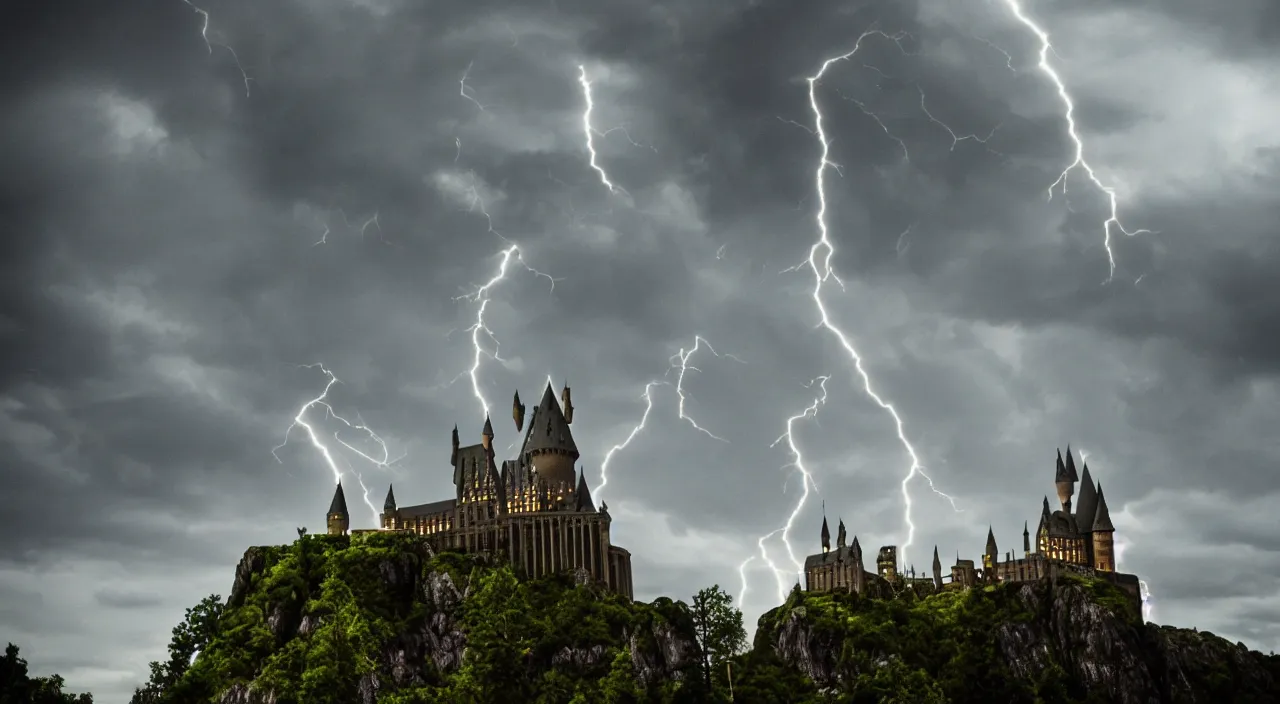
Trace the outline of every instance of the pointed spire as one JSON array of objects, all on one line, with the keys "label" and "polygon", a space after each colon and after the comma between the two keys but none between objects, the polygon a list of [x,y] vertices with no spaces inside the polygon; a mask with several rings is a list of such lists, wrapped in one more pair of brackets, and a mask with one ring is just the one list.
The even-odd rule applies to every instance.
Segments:
[{"label": "pointed spire", "polygon": [[1079,481],[1072,452],[1069,443],[1067,447],[1066,464],[1066,470],[1070,481],[1074,482]]},{"label": "pointed spire", "polygon": [[595,511],[594,504],[585,477],[585,470],[580,467],[577,485],[575,492],[578,511]]},{"label": "pointed spire", "polygon": [[393,486],[389,484],[389,489],[384,504],[384,512],[394,512],[397,507],[396,500],[394,496]]},{"label": "pointed spire", "polygon": [[1055,483],[1071,481],[1062,456],[1061,450],[1058,449],[1055,468]]},{"label": "pointed spire", "polygon": [[572,424],[574,407],[571,400],[571,390],[566,379],[562,390],[561,399],[563,414],[566,424]]},{"label": "pointed spire", "polygon": [[345,518],[349,518],[349,514],[341,481],[339,479],[337,486],[331,505],[328,512],[329,515],[339,515]]},{"label": "pointed spire", "polygon": [[1042,517],[1046,517],[1050,515],[1050,506],[1049,501],[1046,494],[1045,495],[1042,508]]},{"label": "pointed spire", "polygon": [[824,515],[821,528],[821,546],[824,553],[830,550],[830,533],[826,517]]},{"label": "pointed spire", "polygon": [[933,556],[933,561],[932,566],[936,574],[941,568],[941,566],[939,554],[937,546],[935,545]]},{"label": "pointed spire", "polygon": [[987,552],[990,554],[994,554],[996,549],[996,542],[993,531],[993,527],[989,526],[989,532],[987,537],[986,546]]},{"label": "pointed spire", "polygon": [[482,432],[482,437],[493,439],[494,433],[490,417],[487,413],[486,416],[485,421]]},{"label": "pointed spire", "polygon": [[526,409],[525,405],[521,403],[518,390],[514,394],[512,410],[514,421],[518,432],[522,432],[523,428]]},{"label": "pointed spire", "polygon": [[575,461],[579,458],[579,454],[567,421],[550,383],[548,382],[541,400],[535,409],[521,454],[536,453],[544,451],[550,451],[569,455]]},{"label": "pointed spire", "polygon": [[1079,494],[1076,512],[1077,527],[1082,532],[1091,532],[1097,508],[1097,493],[1095,484],[1092,478],[1087,464],[1085,463],[1081,480],[1082,484]]},{"label": "pointed spire", "polygon": [[1100,483],[1097,490],[1098,492],[1098,501],[1096,515],[1092,527],[1092,531],[1097,532],[1112,532],[1115,530],[1109,515],[1109,511]]},{"label": "pointed spire", "polygon": [[847,534],[845,526],[842,519],[840,519],[838,524],[837,539],[837,548],[842,549],[846,547],[846,542]]}]

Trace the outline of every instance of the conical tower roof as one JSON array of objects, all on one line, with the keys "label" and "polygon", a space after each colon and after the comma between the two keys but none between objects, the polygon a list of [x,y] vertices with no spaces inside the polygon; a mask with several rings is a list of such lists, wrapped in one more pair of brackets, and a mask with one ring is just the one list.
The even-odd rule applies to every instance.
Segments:
[{"label": "conical tower roof", "polygon": [[940,558],[937,546],[935,545],[933,556],[933,561],[932,566],[935,574],[939,572],[941,568]]},{"label": "conical tower roof", "polygon": [[1079,481],[1079,476],[1078,478],[1076,467],[1070,445],[1068,445],[1065,463],[1065,467],[1070,481],[1074,482]]},{"label": "conical tower roof", "polygon": [[330,507],[328,513],[330,515],[336,514],[345,517],[349,517],[349,514],[341,481],[339,481]]},{"label": "conical tower roof", "polygon": [[485,422],[482,431],[482,437],[492,438],[494,437],[494,433],[492,424],[489,415],[486,415]]},{"label": "conical tower roof", "polygon": [[1101,486],[1099,484],[1098,491],[1098,501],[1096,515],[1092,527],[1094,532],[1115,530],[1110,518],[1109,512]]},{"label": "conical tower roof", "polygon": [[1057,455],[1055,469],[1055,482],[1062,482],[1073,481],[1070,476],[1065,464],[1060,450],[1058,450]]},{"label": "conical tower roof", "polygon": [[1077,500],[1076,519],[1079,529],[1083,532],[1091,532],[1098,505],[1098,497],[1095,485],[1086,462],[1081,479],[1082,483]]},{"label": "conical tower roof", "polygon": [[393,486],[389,484],[389,489],[384,504],[384,511],[389,512],[396,510],[396,500],[394,496]]},{"label": "conical tower roof", "polygon": [[830,533],[826,517],[824,515],[821,528],[821,544],[824,549],[829,549],[830,545]]},{"label": "conical tower roof", "polygon": [[585,477],[585,471],[580,469],[577,485],[575,492],[578,511],[595,511],[595,507]]},{"label": "conical tower roof", "polygon": [[986,549],[988,553],[994,554],[997,548],[992,526],[989,526],[989,531],[986,543]]},{"label": "conical tower roof", "polygon": [[575,460],[580,456],[561,407],[549,382],[543,396],[532,418],[522,453],[546,451],[559,451],[567,453]]}]

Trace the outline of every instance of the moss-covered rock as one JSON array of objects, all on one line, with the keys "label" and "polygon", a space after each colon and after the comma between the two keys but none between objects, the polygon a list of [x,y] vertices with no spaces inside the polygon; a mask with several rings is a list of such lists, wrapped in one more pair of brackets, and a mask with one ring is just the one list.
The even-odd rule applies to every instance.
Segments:
[{"label": "moss-covered rock", "polygon": [[[817,594],[794,591],[784,605],[761,616],[752,653],[739,659],[754,698],[738,701],[847,702],[1110,702],[1145,704],[1217,701],[1280,702],[1280,657],[1256,653],[1212,635],[1143,623],[1125,594],[1106,581],[1072,576],[1038,583],[992,586],[925,596],[907,593],[891,598],[868,598],[846,593]],[[792,682],[790,699],[779,699],[759,671],[773,671],[775,678],[788,670],[813,683],[811,688]]]},{"label": "moss-covered rock", "polygon": [[687,605],[664,598],[650,604],[634,602],[568,576],[523,581],[506,564],[480,556],[435,552],[416,535],[375,534],[359,537],[307,536],[290,546],[249,548],[236,570],[234,585],[215,637],[176,684],[164,693],[163,702],[239,704],[408,704],[432,702],[704,702],[697,669],[701,659]]}]

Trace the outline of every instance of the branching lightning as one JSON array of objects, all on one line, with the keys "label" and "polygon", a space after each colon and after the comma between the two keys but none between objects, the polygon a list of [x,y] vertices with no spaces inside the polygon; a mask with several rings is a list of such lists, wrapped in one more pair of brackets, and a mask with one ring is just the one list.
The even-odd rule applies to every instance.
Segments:
[{"label": "branching lightning", "polygon": [[608,468],[611,461],[617,453],[627,448],[637,435],[645,429],[654,405],[652,391],[657,386],[673,386],[678,399],[677,408],[677,417],[708,437],[721,442],[728,442],[697,423],[695,419],[688,415],[685,411],[686,396],[684,386],[685,375],[689,371],[702,371],[689,364],[689,360],[704,346],[713,356],[734,361],[741,364],[747,364],[744,360],[730,353],[719,353],[701,335],[695,335],[693,346],[687,350],[683,347],[675,354],[670,357],[666,378],[675,375],[675,383],[662,379],[652,380],[645,385],[641,398],[645,401],[645,409],[639,421],[629,432],[623,441],[611,447],[606,453],[601,465],[601,481],[594,491],[595,497],[599,498],[603,489],[608,484]]},{"label": "branching lightning", "polygon": [[[334,441],[363,460],[379,468],[390,468],[404,457],[392,459],[385,441],[358,417],[355,423],[335,413],[328,396],[329,392],[340,380],[320,362],[301,366],[310,369],[318,369],[326,376],[327,381],[321,393],[300,406],[290,426],[286,429],[282,443],[272,449],[273,456],[283,465],[283,461],[277,453],[287,445],[294,430],[301,429],[314,449],[318,452],[333,474],[335,483],[341,481],[344,473],[338,466],[339,456],[322,440],[318,431],[307,419],[308,414],[317,406],[323,408],[326,416],[338,421],[348,429],[362,434],[366,440],[371,441],[381,450],[379,455],[369,454],[343,439],[338,431],[333,434]],[[371,499],[361,474],[342,458],[348,469],[356,478],[361,488],[364,502],[373,515],[373,525],[378,525],[380,512]]]},{"label": "branching lightning", "polygon": [[235,50],[228,45],[214,41],[209,38],[210,16],[208,12],[192,3],[191,0],[181,0],[195,12],[202,16],[202,22],[201,35],[206,45],[210,55],[212,55],[214,46],[219,46],[229,52],[237,68],[241,74],[246,92],[246,97],[249,97],[251,92],[250,85],[251,78],[244,69]]},{"label": "branching lightning", "polygon": [[1074,116],[1075,104],[1059,74],[1049,61],[1049,55],[1053,50],[1049,34],[1024,13],[1020,0],[1004,0],[1014,17],[1038,38],[1040,45],[1037,67],[1053,84],[1064,107],[1064,117],[1067,127],[1067,135],[1074,145],[1075,151],[1074,159],[1048,188],[1048,198],[1052,198],[1054,188],[1061,184],[1063,193],[1066,194],[1067,180],[1070,172],[1078,168],[1082,169],[1091,183],[1108,198],[1109,206],[1109,217],[1103,222],[1104,242],[1109,268],[1108,283],[1114,278],[1116,263],[1112,245],[1112,234],[1113,228],[1130,237],[1142,234],[1154,234],[1152,230],[1140,229],[1129,231],[1123,226],[1118,215],[1118,199],[1115,189],[1102,181],[1085,158],[1085,145],[1078,131]]},{"label": "branching lightning", "polygon": [[[933,492],[949,500],[954,508],[954,499],[938,490],[925,472],[918,454],[906,434],[903,419],[894,406],[878,393],[858,351],[848,335],[840,329],[832,319],[823,300],[824,285],[831,279],[843,288],[843,283],[835,272],[831,263],[835,253],[826,218],[828,207],[826,191],[826,175],[828,167],[840,172],[840,166],[831,160],[831,142],[825,131],[824,118],[817,96],[817,86],[832,66],[850,59],[858,53],[864,40],[876,36],[892,41],[901,49],[904,33],[890,35],[875,28],[862,34],[848,52],[826,59],[816,74],[807,78],[809,103],[813,118],[813,126],[804,128],[818,139],[821,150],[814,177],[818,206],[814,215],[819,237],[810,248],[807,259],[789,270],[794,271],[807,266],[813,275],[814,286],[811,294],[819,315],[819,326],[833,334],[852,361],[865,393],[892,418],[898,439],[910,459],[909,467],[901,483],[907,538],[899,548],[903,560],[914,540],[915,526],[911,518],[912,504],[909,483],[918,475],[925,478]],[[822,395],[804,412],[787,420],[787,431],[778,441],[786,439],[794,460],[793,465],[804,477],[802,494],[784,527],[767,537],[780,532],[789,557],[799,572],[802,567],[789,540],[789,533],[808,496],[810,486],[815,486],[791,433],[795,421],[815,414],[826,398],[825,376],[815,381],[821,385]],[[785,598],[784,573],[768,557],[763,536],[760,540],[761,557],[774,571],[778,581],[781,597]],[[954,132],[925,111],[929,118],[946,128],[953,138],[953,146],[962,139]],[[875,118],[889,136],[894,137],[880,120]]]}]

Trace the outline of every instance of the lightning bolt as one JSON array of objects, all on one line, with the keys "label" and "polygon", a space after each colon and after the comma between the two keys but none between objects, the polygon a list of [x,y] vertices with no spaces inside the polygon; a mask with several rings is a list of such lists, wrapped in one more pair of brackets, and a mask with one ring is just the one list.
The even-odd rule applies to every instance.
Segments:
[{"label": "lightning bolt", "polygon": [[202,16],[202,22],[201,35],[211,56],[214,46],[219,46],[229,52],[237,68],[241,74],[246,92],[246,97],[249,97],[251,92],[250,85],[251,78],[244,69],[234,49],[228,45],[210,40],[209,36],[210,16],[207,11],[197,6],[189,0],[181,0],[196,13]]},{"label": "lightning bolt", "polygon": [[1142,234],[1156,234],[1148,229],[1127,230],[1120,221],[1118,199],[1115,189],[1102,181],[1085,157],[1085,145],[1078,131],[1074,115],[1075,105],[1060,75],[1049,61],[1049,53],[1053,51],[1049,34],[1029,17],[1024,11],[1019,0],[1004,0],[1005,4],[1016,19],[1038,38],[1040,44],[1037,67],[1053,84],[1064,107],[1064,117],[1067,127],[1067,135],[1074,145],[1074,159],[1047,189],[1050,200],[1055,189],[1060,183],[1065,196],[1068,175],[1077,168],[1082,169],[1091,183],[1108,198],[1109,206],[1109,216],[1103,223],[1104,245],[1108,259],[1109,273],[1106,282],[1110,282],[1114,277],[1116,266],[1115,256],[1112,247],[1112,231],[1116,230],[1130,237]]},{"label": "lightning bolt", "polygon": [[594,143],[594,137],[598,135],[603,136],[608,133],[602,133],[593,127],[592,116],[594,109],[594,103],[591,89],[592,83],[588,78],[585,66],[579,65],[579,83],[582,89],[585,107],[582,116],[582,122],[586,148],[589,155],[589,166],[599,174],[601,182],[610,192],[615,194],[620,193],[626,194],[625,190],[613,183],[604,169],[598,162],[598,156]]},{"label": "lightning bolt", "polygon": [[[827,168],[840,169],[830,158],[831,142],[825,131],[824,119],[817,96],[817,85],[833,65],[849,60],[860,50],[863,40],[876,36],[892,41],[901,49],[902,33],[891,35],[874,28],[861,34],[848,52],[824,60],[816,74],[807,78],[809,103],[813,118],[813,127],[809,130],[818,140],[821,150],[814,177],[818,206],[814,216],[819,236],[811,247],[807,259],[792,270],[807,266],[812,273],[814,284],[811,295],[819,315],[819,326],[833,335],[850,358],[866,395],[892,418],[898,439],[911,461],[901,484],[907,539],[899,548],[904,560],[908,549],[914,542],[915,525],[912,519],[912,502],[908,484],[918,475],[925,477],[933,491],[955,504],[951,497],[937,490],[932,481],[925,473],[918,454],[906,434],[904,421],[894,406],[878,393],[858,351],[848,335],[837,326],[831,318],[823,299],[824,285],[831,279],[843,288],[843,283],[835,273],[831,263],[835,251],[826,219],[828,207],[826,191]],[[787,538],[792,523],[807,497],[811,477],[806,470],[802,470],[806,479],[804,491],[783,532],[783,539],[791,560],[799,566],[792,546]],[[791,425],[797,418],[788,419],[788,433],[782,437],[789,438]],[[797,448],[791,443],[792,453],[798,455]],[[803,467],[802,461],[797,460],[797,466]]]},{"label": "lightning bolt", "polygon": [[[404,456],[392,460],[385,441],[359,418],[353,422],[337,414],[328,399],[329,391],[341,381],[320,362],[300,366],[309,369],[319,369],[326,377],[327,381],[320,394],[302,404],[285,432],[283,442],[272,449],[272,454],[279,463],[284,464],[277,452],[288,445],[294,429],[301,429],[312,446],[320,455],[333,474],[335,483],[340,482],[344,474],[337,464],[339,456],[322,440],[318,431],[306,418],[315,407],[323,407],[326,417],[336,420],[350,430],[357,431],[380,448],[380,456],[367,453],[342,438],[339,430],[333,434],[334,441],[352,453],[376,467],[387,469],[399,462]],[[363,499],[373,515],[373,525],[378,525],[380,513],[370,497],[361,474],[342,458],[348,469],[356,478],[363,492]]]},{"label": "lightning bolt", "polygon": [[[468,92],[468,87],[466,83],[474,62],[469,62],[466,68],[461,76],[459,81],[460,89],[460,96],[472,103],[478,108],[480,112],[487,112],[487,107],[483,104],[472,94]],[[460,143],[458,147],[460,150]]]},{"label": "lightning bolt", "polygon": [[[674,372],[676,377],[674,387],[678,399],[677,408],[677,417],[708,437],[723,442],[728,442],[700,425],[685,412],[686,395],[683,386],[686,372],[691,371],[700,372],[701,370],[689,364],[689,359],[704,346],[713,356],[745,364],[744,360],[730,353],[719,353],[701,335],[695,335],[693,346],[687,350],[682,346],[676,354],[669,357],[669,366],[665,376],[669,378]],[[654,405],[652,391],[657,386],[672,386],[668,380],[656,379],[647,383],[641,396],[646,405],[640,419],[621,443],[616,444],[607,451],[601,465],[601,481],[593,492],[598,500],[608,481],[608,470],[609,464],[617,453],[627,448],[637,435],[645,429]]]}]

